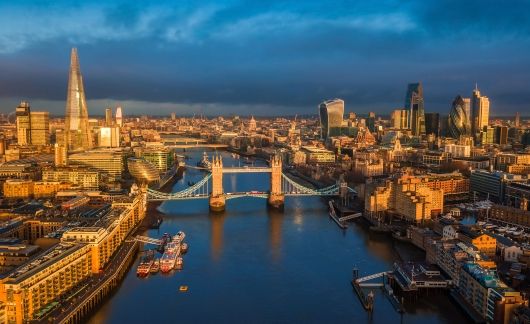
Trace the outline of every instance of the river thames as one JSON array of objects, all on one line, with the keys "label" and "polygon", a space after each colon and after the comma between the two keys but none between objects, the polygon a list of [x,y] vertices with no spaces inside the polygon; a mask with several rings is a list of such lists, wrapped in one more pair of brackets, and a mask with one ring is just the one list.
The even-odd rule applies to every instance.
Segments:
[{"label": "river thames", "polygon": [[[92,317],[89,323],[217,323],[222,322],[251,323],[324,323],[467,323],[467,319],[457,305],[443,292],[405,303],[406,313],[402,316],[397,313],[383,294],[376,290],[374,313],[370,316],[362,307],[350,284],[353,266],[358,267],[362,275],[390,270],[394,261],[405,259],[423,259],[423,253],[406,243],[394,243],[387,237],[371,234],[362,222],[349,224],[348,229],[342,230],[329,218],[325,201],[317,197],[288,197],[283,212],[267,209],[265,200],[256,198],[244,198],[227,201],[226,212],[218,214],[210,213],[207,200],[173,201],[164,203],[158,208],[166,214],[160,229],[146,231],[148,236],[159,237],[165,232],[173,234],[180,230],[185,232],[190,251],[184,256],[184,269],[167,275],[157,274],[142,279],[136,276],[136,261],[120,287]],[[223,182],[225,192],[269,190],[269,174],[225,174]],[[174,186],[173,191],[181,190],[205,176],[203,171],[188,169]],[[228,152],[222,152],[224,166],[236,166],[242,164],[242,160],[232,158]],[[195,166],[203,151],[184,152],[191,158],[185,163]],[[188,292],[178,292],[181,284],[189,287]],[[265,163],[256,161],[257,166]]]}]

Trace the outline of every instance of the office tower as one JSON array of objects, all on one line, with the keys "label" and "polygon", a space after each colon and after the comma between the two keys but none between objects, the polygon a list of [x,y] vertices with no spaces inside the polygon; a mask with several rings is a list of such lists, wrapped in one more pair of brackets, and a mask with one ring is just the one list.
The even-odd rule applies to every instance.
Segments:
[{"label": "office tower", "polygon": [[440,124],[440,117],[439,113],[425,113],[425,128],[426,134],[433,134],[437,136],[439,136]]},{"label": "office tower", "polygon": [[79,165],[96,169],[101,172],[106,174],[109,178],[110,181],[119,181],[121,178],[125,168],[124,161],[124,153],[115,151],[90,151],[88,152],[76,153],[69,156],[67,161],[71,165]]},{"label": "office tower", "polygon": [[481,144],[494,144],[495,142],[495,130],[493,127],[489,126],[484,126],[481,132],[477,133],[477,136],[480,138]]},{"label": "office tower", "polygon": [[46,145],[50,144],[49,116],[49,112],[30,112],[30,136],[32,145]]},{"label": "office tower", "polygon": [[30,110],[30,106],[28,101],[22,101],[16,109],[16,117],[17,137],[17,141],[18,145],[27,145],[31,144],[31,133]]},{"label": "office tower", "polygon": [[110,108],[106,108],[105,113],[105,126],[110,127],[113,125],[112,114],[112,108],[108,107]]},{"label": "office tower", "polygon": [[64,145],[61,145],[56,143],[54,147],[55,148],[54,161],[56,167],[62,166],[66,166],[67,164],[67,151]]},{"label": "office tower", "polygon": [[319,106],[319,110],[321,129],[321,136],[323,139],[327,139],[330,137],[338,135],[340,133],[340,129],[342,125],[344,112],[344,101],[340,99],[334,99],[322,102]]},{"label": "office tower", "polygon": [[367,124],[368,129],[372,132],[375,132],[375,123],[376,117],[375,112],[369,112],[369,115],[366,122]]},{"label": "office tower", "polygon": [[514,126],[516,127],[520,127],[520,113],[518,112],[516,112]]},{"label": "office tower", "polygon": [[409,128],[409,117],[408,110],[402,109],[397,109],[392,112],[391,118],[392,122],[392,127],[396,129],[405,129]]},{"label": "office tower", "polygon": [[405,99],[405,109],[408,109],[410,112],[410,127],[414,136],[418,136],[425,135],[425,117],[424,106],[423,91],[421,83],[412,83],[408,85],[406,98]]},{"label": "office tower", "polygon": [[177,113],[173,112],[171,114],[171,120],[174,120],[172,121],[176,120],[176,114]]},{"label": "office tower", "polygon": [[494,139],[494,143],[501,145],[506,145],[508,141],[507,142],[508,136],[508,127],[506,126],[496,126],[495,129]]},{"label": "office tower", "polygon": [[470,123],[470,119],[468,114],[469,110],[469,99],[458,96],[453,101],[451,110],[449,114],[448,121],[448,133],[447,135],[453,138],[458,139],[462,136],[469,136],[471,133]]},{"label": "office tower", "polygon": [[68,150],[85,150],[90,148],[92,143],[91,136],[89,132],[88,118],[88,114],[83,82],[78,58],[77,49],[73,48],[71,52],[71,59],[69,75],[67,98],[66,106],[65,129],[64,133],[66,146],[67,146]]},{"label": "office tower", "polygon": [[489,105],[490,105],[488,97],[482,96],[477,86],[476,86],[473,92],[471,100],[472,122],[472,132],[474,136],[478,137],[483,128],[488,125],[489,121]]},{"label": "office tower", "polygon": [[115,116],[116,120],[116,124],[118,127],[122,127],[123,125],[122,107],[120,106],[118,106],[116,110],[116,114]]},{"label": "office tower", "polygon": [[98,142],[98,146],[101,147],[108,147],[112,148],[119,147],[120,145],[120,128],[118,127],[101,127],[99,130]]}]

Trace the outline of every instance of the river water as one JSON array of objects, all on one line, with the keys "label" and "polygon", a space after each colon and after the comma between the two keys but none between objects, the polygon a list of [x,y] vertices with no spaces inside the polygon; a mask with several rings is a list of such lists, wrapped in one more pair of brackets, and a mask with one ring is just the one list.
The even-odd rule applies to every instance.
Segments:
[{"label": "river water", "polygon": [[[328,216],[325,201],[317,197],[287,198],[283,213],[267,209],[265,200],[251,197],[227,201],[226,212],[219,214],[210,213],[207,200],[173,201],[164,203],[158,208],[166,214],[159,230],[149,230],[146,235],[159,238],[165,232],[173,234],[180,230],[185,232],[190,251],[184,256],[184,270],[167,275],[157,274],[142,279],[136,277],[136,261],[119,289],[90,319],[90,323],[214,323],[222,322],[251,323],[401,323],[466,323],[467,319],[460,310],[444,293],[434,294],[406,303],[406,313],[402,316],[397,313],[383,294],[376,290],[374,312],[371,316],[365,312],[350,284],[353,266],[358,267],[362,276],[391,269],[393,262],[402,257],[408,259],[422,259],[422,253],[406,243],[394,243],[388,238],[370,234],[364,225],[353,223],[345,230],[341,230]],[[269,189],[270,175],[262,174],[224,174],[224,192],[237,192],[254,190],[265,191]],[[172,190],[178,191],[188,187],[188,181],[196,182],[206,175],[203,171],[188,169]],[[243,166],[243,160],[233,159],[229,153],[222,152],[224,166]],[[184,152],[191,158],[186,164],[195,165],[203,151]],[[178,292],[181,284],[189,287],[188,292]],[[263,161],[254,161],[255,165],[264,165]]]}]

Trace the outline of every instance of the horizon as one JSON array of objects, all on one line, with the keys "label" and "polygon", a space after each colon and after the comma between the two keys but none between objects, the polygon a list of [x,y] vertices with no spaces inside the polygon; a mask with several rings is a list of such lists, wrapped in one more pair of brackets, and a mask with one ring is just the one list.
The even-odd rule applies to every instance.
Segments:
[{"label": "horizon", "polygon": [[[373,111],[380,115],[387,115],[393,110],[403,107],[407,83],[423,82],[426,112],[448,113],[453,99],[458,95],[469,97],[477,82],[482,94],[490,98],[492,115],[521,113],[528,110],[530,77],[526,72],[530,67],[530,59],[526,54],[530,48],[530,16],[524,2],[515,1],[510,4],[478,1],[462,3],[455,1],[438,4],[411,1],[405,4],[389,0],[383,6],[356,1],[330,5],[323,1],[268,3],[255,2],[245,6],[238,1],[187,3],[177,7],[165,2],[148,1],[138,4],[115,0],[108,3],[100,1],[75,5],[63,0],[50,4],[31,0],[10,4],[0,4],[0,19],[4,27],[0,33],[0,93],[0,112],[11,113],[22,99],[29,101],[32,107],[64,115],[70,47],[78,48],[90,115],[97,115],[109,106],[122,105],[126,112],[140,115],[155,110],[163,115],[175,112],[180,115],[277,115],[315,114],[320,102],[335,97],[345,99],[345,110],[361,114]],[[22,21],[18,18],[22,14],[27,18]]]}]

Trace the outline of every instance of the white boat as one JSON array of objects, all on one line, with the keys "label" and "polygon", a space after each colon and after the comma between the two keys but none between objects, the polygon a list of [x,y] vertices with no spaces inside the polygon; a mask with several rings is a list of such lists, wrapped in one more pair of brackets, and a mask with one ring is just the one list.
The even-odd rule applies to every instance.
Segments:
[{"label": "white boat", "polygon": [[500,227],[496,229],[497,231],[498,232],[503,233],[507,231],[509,229],[506,227]]}]

